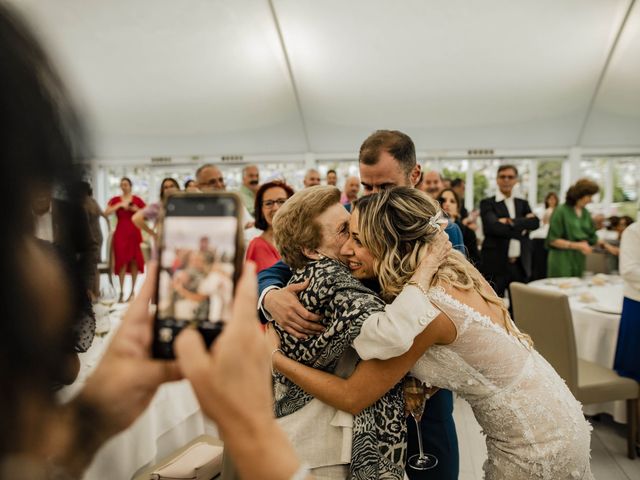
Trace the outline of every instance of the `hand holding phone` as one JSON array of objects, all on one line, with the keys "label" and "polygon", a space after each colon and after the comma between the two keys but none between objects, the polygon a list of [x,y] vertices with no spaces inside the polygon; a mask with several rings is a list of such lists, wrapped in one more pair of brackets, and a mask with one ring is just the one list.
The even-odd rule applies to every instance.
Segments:
[{"label": "hand holding phone", "polygon": [[240,201],[236,194],[221,192],[210,194],[186,193],[169,196],[166,200],[165,209],[160,228],[159,257],[160,268],[158,279],[156,316],[154,326],[153,356],[157,358],[174,358],[173,347],[174,339],[183,328],[191,326],[197,329],[209,346],[222,329],[225,321],[230,320],[235,283],[240,272],[244,255]]}]

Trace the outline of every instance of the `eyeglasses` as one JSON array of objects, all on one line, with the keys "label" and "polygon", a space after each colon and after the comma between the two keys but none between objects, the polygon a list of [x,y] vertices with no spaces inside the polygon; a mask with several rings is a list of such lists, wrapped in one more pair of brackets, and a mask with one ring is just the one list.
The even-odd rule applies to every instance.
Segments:
[{"label": "eyeglasses", "polygon": [[511,180],[516,179],[516,176],[514,175],[500,175],[499,174],[498,179]]},{"label": "eyeglasses", "polygon": [[279,207],[281,206],[285,203],[287,199],[277,199],[275,200],[267,200],[262,202],[262,206],[268,208],[273,208],[276,203]]}]

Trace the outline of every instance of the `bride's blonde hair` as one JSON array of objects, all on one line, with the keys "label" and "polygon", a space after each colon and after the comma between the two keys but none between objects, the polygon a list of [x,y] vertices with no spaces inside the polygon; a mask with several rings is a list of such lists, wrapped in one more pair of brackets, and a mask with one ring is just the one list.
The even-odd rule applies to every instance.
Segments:
[{"label": "bride's blonde hair", "polygon": [[[416,271],[423,253],[441,230],[434,220],[438,215],[442,215],[440,205],[419,189],[404,187],[396,187],[379,193],[363,197],[356,202],[355,207],[359,214],[358,223],[360,241],[370,252],[374,258],[374,271],[380,283],[383,297],[386,301],[390,301],[397,296]],[[489,294],[484,292],[485,281],[477,269],[470,264],[460,252],[453,250],[438,269],[430,286],[446,283],[460,290],[474,290],[488,303],[498,306],[503,314],[506,331],[531,345],[531,340],[529,336],[519,332],[511,320],[503,302],[493,291]]]}]

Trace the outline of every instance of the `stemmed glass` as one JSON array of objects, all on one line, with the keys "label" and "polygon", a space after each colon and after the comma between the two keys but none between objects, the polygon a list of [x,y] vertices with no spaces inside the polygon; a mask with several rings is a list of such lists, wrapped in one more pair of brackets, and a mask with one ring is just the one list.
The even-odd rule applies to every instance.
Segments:
[{"label": "stemmed glass", "polygon": [[429,398],[428,389],[424,383],[413,377],[407,377],[403,384],[405,400],[408,409],[415,422],[418,439],[419,453],[410,457],[408,461],[408,465],[415,470],[426,470],[434,468],[438,464],[438,460],[436,456],[424,452],[421,428],[419,423],[423,415],[426,401]]},{"label": "stemmed glass", "polygon": [[114,286],[109,282],[104,282],[100,288],[100,293],[97,301],[106,308],[106,314],[98,319],[98,324],[96,327],[96,334],[103,334],[108,332],[110,327],[110,315],[112,306],[118,301],[118,294]]}]

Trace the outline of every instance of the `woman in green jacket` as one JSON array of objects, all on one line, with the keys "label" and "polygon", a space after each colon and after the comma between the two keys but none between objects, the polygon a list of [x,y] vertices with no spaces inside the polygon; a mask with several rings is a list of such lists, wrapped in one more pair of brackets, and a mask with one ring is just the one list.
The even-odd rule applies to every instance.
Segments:
[{"label": "woman in green jacket", "polygon": [[580,179],[567,191],[565,203],[556,208],[550,220],[549,230],[545,244],[549,250],[548,261],[548,277],[581,277],[585,269],[586,255],[592,253],[592,246],[598,242],[596,231],[590,212],[585,208],[592,200],[592,196],[599,191],[599,187],[594,181],[587,179]]}]

